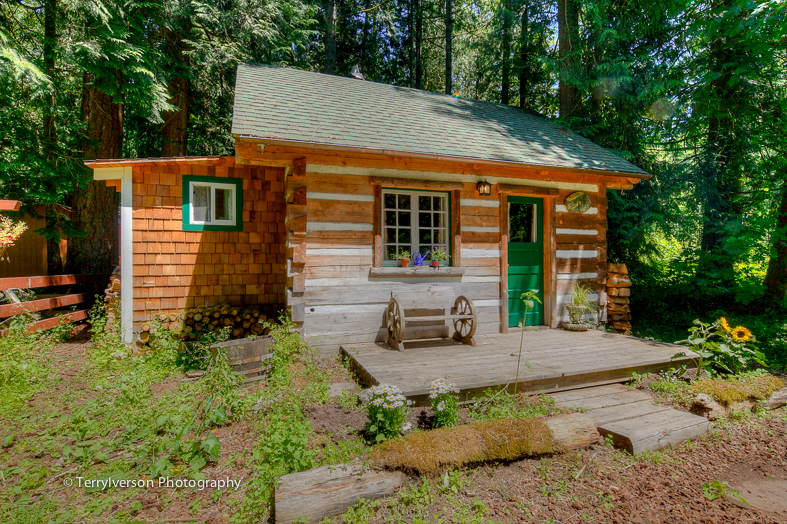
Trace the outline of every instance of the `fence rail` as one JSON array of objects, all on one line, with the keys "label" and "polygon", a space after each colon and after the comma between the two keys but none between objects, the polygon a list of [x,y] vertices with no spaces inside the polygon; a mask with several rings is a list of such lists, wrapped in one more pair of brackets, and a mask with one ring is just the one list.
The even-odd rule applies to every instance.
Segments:
[{"label": "fence rail", "polygon": [[[86,319],[88,315],[86,309],[77,310],[45,318],[36,318],[41,313],[68,306],[77,306],[81,304],[89,303],[92,299],[93,293],[81,292],[48,297],[24,302],[16,302],[0,305],[0,320],[19,315],[29,315],[33,317],[27,325],[27,331],[32,333],[41,330],[47,330],[65,323],[72,323]],[[75,285],[94,284],[97,290],[103,287],[110,276],[106,274],[91,274],[89,275],[64,275],[21,277],[0,278],[0,290],[5,292],[18,289],[32,289]],[[0,330],[0,336],[5,335],[8,330]],[[5,293],[10,298],[15,297],[14,293]]]}]

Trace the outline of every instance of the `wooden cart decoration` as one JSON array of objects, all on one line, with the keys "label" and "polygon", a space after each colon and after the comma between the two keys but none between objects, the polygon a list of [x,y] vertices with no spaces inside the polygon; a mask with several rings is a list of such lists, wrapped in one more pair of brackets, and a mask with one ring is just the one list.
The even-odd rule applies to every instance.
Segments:
[{"label": "wooden cart decoration", "polygon": [[450,314],[434,315],[421,315],[413,314],[412,310],[416,308],[423,309],[446,309],[444,300],[442,303],[424,304],[424,296],[419,296],[417,302],[413,301],[407,304],[407,309],[412,312],[406,316],[402,297],[395,296],[392,292],[386,315],[386,325],[388,333],[387,343],[400,351],[404,351],[403,341],[405,337],[408,322],[438,322],[449,320],[453,322],[453,326],[455,331],[452,338],[460,342],[475,347],[476,343],[474,337],[478,323],[476,310],[472,300],[463,295],[456,297],[454,304],[450,310]]}]

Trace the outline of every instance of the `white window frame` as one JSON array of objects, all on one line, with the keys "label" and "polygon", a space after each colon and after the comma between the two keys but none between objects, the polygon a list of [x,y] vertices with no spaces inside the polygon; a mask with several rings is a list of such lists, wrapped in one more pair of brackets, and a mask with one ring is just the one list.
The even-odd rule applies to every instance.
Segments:
[{"label": "white window frame", "polygon": [[[189,181],[189,218],[190,224],[197,225],[220,226],[237,226],[236,193],[236,184],[216,183],[193,181]],[[210,196],[210,207],[212,216],[210,221],[199,221],[194,219],[194,208],[193,204],[194,192],[194,187],[208,187]],[[219,220],[215,219],[216,207],[216,193],[216,189],[230,190],[230,212],[231,218],[228,220]]]},{"label": "white window frame", "polygon": [[[411,196],[411,205],[410,210],[411,216],[410,227],[410,236],[411,240],[409,249],[412,254],[419,244],[418,230],[420,229],[418,218],[419,211],[417,201],[419,196],[439,197],[443,199],[444,209],[438,212],[445,215],[445,228],[439,228],[445,230],[445,240],[444,245],[448,256],[446,260],[441,261],[441,265],[448,266],[452,265],[450,238],[451,232],[451,207],[450,192],[412,190],[389,188],[383,188],[380,195],[381,201],[380,205],[381,215],[382,255],[382,265],[396,265],[396,260],[388,258],[388,248],[391,244],[386,242],[386,226],[385,213],[392,210],[385,208],[385,195],[390,194]],[[427,211],[431,214],[435,211]],[[397,228],[403,229],[398,225]]]}]

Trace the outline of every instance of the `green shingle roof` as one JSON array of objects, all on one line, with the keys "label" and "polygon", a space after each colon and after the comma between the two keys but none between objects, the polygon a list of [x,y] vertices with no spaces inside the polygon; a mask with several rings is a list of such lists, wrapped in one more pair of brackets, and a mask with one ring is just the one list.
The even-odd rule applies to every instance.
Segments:
[{"label": "green shingle roof", "polygon": [[557,125],[546,118],[535,116],[515,107],[360,80],[286,68],[255,65],[240,65],[237,70],[232,135],[331,145],[391,150],[405,152],[462,157],[470,159],[503,161],[554,167],[585,169],[643,175],[644,171],[594,143]]}]

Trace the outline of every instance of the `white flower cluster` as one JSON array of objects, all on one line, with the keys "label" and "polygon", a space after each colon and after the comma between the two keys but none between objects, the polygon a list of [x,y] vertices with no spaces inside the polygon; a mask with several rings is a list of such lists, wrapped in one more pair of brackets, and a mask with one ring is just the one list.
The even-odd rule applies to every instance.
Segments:
[{"label": "white flower cluster", "polygon": [[452,393],[459,393],[459,390],[454,383],[447,383],[445,379],[441,378],[436,380],[432,382],[431,386],[431,390],[429,396],[430,399],[434,399],[443,394]]},{"label": "white flower cluster", "polygon": [[412,405],[413,401],[408,401],[401,391],[398,387],[384,384],[381,384],[370,388],[373,395],[371,402],[372,406],[388,409],[393,409],[400,408],[406,405]]}]

